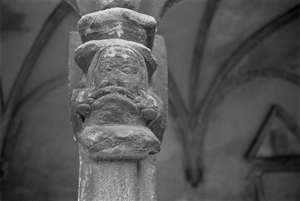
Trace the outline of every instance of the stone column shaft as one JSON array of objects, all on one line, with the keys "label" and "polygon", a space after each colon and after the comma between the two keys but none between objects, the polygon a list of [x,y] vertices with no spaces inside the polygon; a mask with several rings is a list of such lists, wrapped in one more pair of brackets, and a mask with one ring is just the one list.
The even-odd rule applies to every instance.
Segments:
[{"label": "stone column shaft", "polygon": [[129,200],[136,201],[138,196],[137,165],[137,160],[123,161],[107,161],[95,162],[87,160],[81,154],[80,159],[79,187],[79,201],[122,201]]}]

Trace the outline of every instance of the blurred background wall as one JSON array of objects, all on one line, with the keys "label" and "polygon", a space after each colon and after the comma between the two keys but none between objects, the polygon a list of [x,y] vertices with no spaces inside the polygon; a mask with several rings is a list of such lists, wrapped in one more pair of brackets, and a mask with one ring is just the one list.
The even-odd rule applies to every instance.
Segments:
[{"label": "blurred background wall", "polygon": [[[300,114],[299,90],[300,82],[300,36],[300,0],[194,0],[145,1],[140,11],[155,16],[159,22],[157,34],[165,37],[168,54],[169,78],[169,96],[170,102],[168,125],[161,151],[157,156],[157,192],[159,201],[186,200],[253,200],[257,201],[290,200],[300,200],[300,134],[299,130]],[[73,139],[70,121],[67,77],[69,32],[75,30],[80,16],[67,2],[57,0],[0,0],[1,38],[0,42],[1,90],[1,200],[77,200],[78,153],[77,144]]]}]

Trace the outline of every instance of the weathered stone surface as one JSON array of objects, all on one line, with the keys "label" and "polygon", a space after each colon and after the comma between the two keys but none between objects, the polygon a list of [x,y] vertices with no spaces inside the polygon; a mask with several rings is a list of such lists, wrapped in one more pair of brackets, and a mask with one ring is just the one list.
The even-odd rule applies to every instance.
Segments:
[{"label": "weathered stone surface", "polygon": [[[158,70],[154,73],[149,85],[147,92],[151,97],[155,97],[155,101],[159,101],[158,106],[159,113],[156,119],[149,122],[143,120],[142,115],[149,119],[153,119],[151,110],[144,109],[141,116],[140,111],[136,107],[129,103],[127,105],[126,103],[126,99],[117,93],[117,88],[109,87],[105,89],[98,90],[100,94],[111,94],[106,98],[102,96],[103,104],[97,104],[100,102],[95,100],[92,104],[93,99],[89,99],[90,103],[86,104],[82,104],[79,108],[72,107],[72,119],[75,136],[82,131],[85,125],[92,125],[96,123],[105,124],[115,124],[144,125],[147,123],[148,126],[161,142],[166,125],[166,121],[167,101],[167,75],[166,52],[164,42],[162,36],[156,36],[155,45],[153,49],[153,53],[158,59]],[[143,58],[148,61],[146,63],[156,66],[155,60],[152,60],[153,56],[148,48],[146,48],[142,45],[133,42],[116,39],[114,40],[91,41],[76,49],[77,61],[82,67],[83,71],[87,73],[89,64],[88,59],[83,58],[88,58],[92,59],[91,55],[95,56],[96,52],[112,46],[126,46],[126,44],[130,44],[134,47],[136,52],[139,48],[143,52],[145,52]],[[75,71],[78,75],[75,77],[82,76],[83,81],[75,84],[71,77],[70,79],[70,83],[74,90],[74,94],[81,92],[81,93],[87,90],[88,82],[87,74]],[[125,104],[114,105],[112,111],[111,102],[118,97],[123,100]],[[84,114],[91,114],[88,116],[78,115],[78,109]],[[117,118],[112,114],[114,110],[117,113]],[[85,124],[82,124],[82,118],[85,117]],[[102,109],[101,111],[97,110],[92,112],[90,111],[97,109],[95,108]],[[91,81],[91,88],[95,81]],[[142,100],[139,96],[135,100]],[[76,63],[69,62],[74,66]],[[163,101],[162,101],[157,97],[161,97]],[[146,105],[144,100],[144,103],[139,105]],[[128,113],[123,111],[133,111]],[[126,109],[127,107],[132,109],[130,110]],[[114,73],[112,77],[116,77]],[[97,94],[97,90],[93,95]],[[105,110],[108,112],[100,112]],[[73,34],[75,39],[76,34]],[[150,71],[151,67],[147,69]],[[105,102],[109,103],[111,104],[105,104]],[[101,122],[98,121],[102,118]],[[122,94],[122,88],[120,91]]]},{"label": "weathered stone surface", "polygon": [[78,23],[78,29],[83,43],[92,40],[117,39],[117,38],[140,43],[146,46],[151,49],[153,45],[154,37],[156,29],[156,22],[154,18],[150,16],[139,13],[128,9],[120,8],[114,8],[106,10],[96,12],[83,16]]},{"label": "weathered stone surface", "polygon": [[118,7],[126,8],[137,11],[138,10],[140,6],[141,0],[95,0],[96,5],[98,6],[99,10],[103,10],[111,8]]},{"label": "weathered stone surface", "polygon": [[147,157],[150,154],[154,154],[160,152],[160,143],[150,129],[144,126],[113,125],[111,126],[90,126],[86,127],[78,136],[78,140],[83,146],[89,158],[95,161],[108,159],[109,160],[124,160],[135,159],[135,160]]},{"label": "weathered stone surface", "polygon": [[159,150],[160,143],[156,136],[147,127],[154,121],[161,121],[163,103],[159,97],[155,94],[149,85],[149,80],[156,68],[156,63],[150,50],[141,44],[120,39],[111,39],[109,40],[90,41],[78,47],[75,52],[75,60],[83,71],[84,80],[81,87],[73,90],[72,104],[77,127],[75,137],[82,143],[89,153],[93,153],[90,158],[100,158],[105,159],[128,158],[138,158],[145,157],[150,153],[157,153]]},{"label": "weathered stone surface", "polygon": [[[110,39],[106,40],[95,40],[87,42],[80,46],[75,50],[75,60],[84,73],[88,73],[87,72],[96,53],[97,52],[98,52],[102,53],[104,49],[108,48],[109,47],[123,47],[123,48],[131,50],[132,54],[130,56],[136,55],[138,57],[135,59],[139,59],[142,64],[145,62],[145,63],[147,67],[148,78],[152,76],[157,67],[156,61],[150,50],[151,49],[146,48],[145,46],[138,43],[124,40],[120,39]],[[128,52],[124,51],[124,56],[126,57],[130,55],[125,56]],[[141,62],[140,54],[141,56],[142,54],[144,62],[142,60]],[[112,58],[113,54],[108,54],[109,57]],[[118,64],[122,66],[122,63]],[[98,61],[93,61],[96,62]]]},{"label": "weathered stone surface", "polygon": [[[79,200],[140,200],[156,200],[155,185],[155,155],[147,155],[159,152],[160,148],[160,143],[162,139],[166,124],[167,92],[167,73],[166,50],[162,36],[156,36],[152,54],[150,50],[141,44],[136,43],[119,39],[111,40],[91,41],[80,46],[80,41],[79,33],[72,33],[71,38],[70,55],[77,58],[77,62],[81,65],[82,69],[78,71],[79,67],[73,59],[69,61],[70,65],[69,86],[73,92],[73,97],[77,92],[87,90],[89,85],[93,89],[93,80],[88,85],[88,74],[92,67],[96,69],[96,55],[100,53],[100,48],[103,53],[110,48],[117,47],[128,48],[133,51],[132,55],[138,54],[136,65],[140,63],[144,64],[149,67],[143,67],[149,75],[152,69],[151,79],[146,79],[147,93],[158,101],[158,111],[157,118],[151,121],[145,121],[142,116],[152,119],[152,118],[145,109],[143,116],[141,110],[136,110],[139,114],[137,119],[133,118],[128,118],[126,122],[131,121],[128,125],[119,119],[123,116],[118,113],[117,118],[111,113],[107,115],[107,122],[102,122],[104,125],[99,126],[98,116],[106,115],[98,110],[112,106],[125,114],[129,114],[123,111],[133,111],[126,109],[126,104],[113,104],[113,96],[121,96],[112,87],[107,90],[100,89],[104,92],[112,91],[111,96],[104,105],[106,107],[94,107],[87,107],[83,105],[81,111],[85,115],[85,123],[81,123],[83,115],[78,115],[77,107],[72,106],[72,117],[74,133],[79,143],[81,159],[80,168],[80,179]],[[73,49],[79,46],[76,52],[76,57]],[[121,197],[111,197],[112,193]],[[157,66],[153,56],[157,58]],[[74,105],[74,99],[70,102]],[[119,159],[121,163],[117,162]],[[124,177],[117,176],[124,175]]]},{"label": "weathered stone surface", "polygon": [[156,155],[151,155],[146,158],[139,161],[138,162],[138,181],[139,189],[138,196],[138,200],[143,201],[155,201],[157,200],[156,191],[156,169],[155,165],[156,159]]},{"label": "weathered stone surface", "polygon": [[[137,181],[137,161],[133,160],[111,161],[103,161],[96,163],[87,159],[84,155],[80,154],[80,162],[79,180],[79,184],[81,187],[79,190],[78,200],[83,201],[136,201],[137,199],[138,184]],[[81,154],[83,150],[80,146],[80,152]]]},{"label": "weathered stone surface", "polygon": [[[108,1],[103,0],[98,2],[102,10],[108,9],[83,16],[77,25],[83,44],[76,49],[74,55],[76,63],[69,62],[72,65],[77,66],[82,70],[81,79],[75,85],[72,79],[69,87],[72,87],[71,110],[75,138],[79,143],[81,160],[80,169],[80,181],[79,200],[156,200],[155,191],[155,157],[149,157],[149,155],[158,153],[165,128],[167,108],[164,102],[168,100],[165,96],[166,79],[161,82],[160,78],[167,79],[165,70],[166,64],[159,75],[154,75],[157,68],[157,64],[151,51],[153,45],[156,26],[154,18],[126,9],[135,7],[140,2],[112,0]],[[158,56],[164,58],[165,49],[161,51],[155,51]],[[70,78],[79,80],[77,76],[71,75]]]}]

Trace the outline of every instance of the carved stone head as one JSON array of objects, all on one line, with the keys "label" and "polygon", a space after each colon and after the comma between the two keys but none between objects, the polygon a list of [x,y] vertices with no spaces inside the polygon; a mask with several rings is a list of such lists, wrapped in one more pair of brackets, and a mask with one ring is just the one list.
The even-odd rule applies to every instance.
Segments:
[{"label": "carved stone head", "polygon": [[87,75],[88,81],[88,87],[94,87],[94,91],[95,90],[106,88],[115,89],[124,95],[130,97],[138,96],[141,92],[141,90],[146,91],[148,87],[148,74],[146,65],[142,55],[132,49],[127,47],[117,46],[111,46],[97,52],[88,71]]},{"label": "carved stone head", "polygon": [[[127,41],[120,39],[108,39],[110,40],[90,41],[80,46],[75,52],[75,60],[83,72],[85,79],[85,87],[75,91],[73,102],[75,106],[75,110],[82,118],[81,126],[82,130],[78,132],[77,138],[89,151],[91,158],[102,158],[107,156],[116,158],[120,157],[124,158],[141,157],[151,153],[157,153],[160,148],[160,143],[157,138],[147,126],[149,122],[157,118],[160,113],[160,99],[149,92],[148,84],[156,68],[156,63],[150,50],[143,45],[131,41]],[[109,149],[109,155],[106,146],[113,147],[115,149]]]},{"label": "carved stone head", "polygon": [[101,125],[116,123],[127,125],[145,125],[146,120],[154,119],[157,115],[157,107],[156,100],[147,94],[148,86],[148,82],[156,68],[156,64],[149,49],[137,43],[116,39],[106,44],[103,40],[97,44],[95,41],[88,42],[78,48],[75,53],[77,55],[76,60],[86,76],[86,86],[88,87],[78,94],[77,102],[80,111],[81,103],[83,108],[90,104],[90,113],[86,115],[88,125],[91,119],[91,124],[95,123]]}]

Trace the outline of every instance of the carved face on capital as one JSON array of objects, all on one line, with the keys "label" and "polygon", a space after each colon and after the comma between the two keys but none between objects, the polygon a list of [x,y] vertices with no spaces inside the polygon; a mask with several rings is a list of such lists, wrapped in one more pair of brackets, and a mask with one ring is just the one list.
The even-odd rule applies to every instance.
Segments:
[{"label": "carved face on capital", "polygon": [[112,46],[113,47],[108,47],[100,52],[96,53],[94,58],[89,69],[88,74],[89,85],[94,87],[96,91],[97,90],[103,88],[109,87],[125,88],[134,96],[141,94],[141,90],[146,91],[148,86],[148,78],[146,65],[144,61],[143,56],[139,53],[129,48],[124,47]]}]

